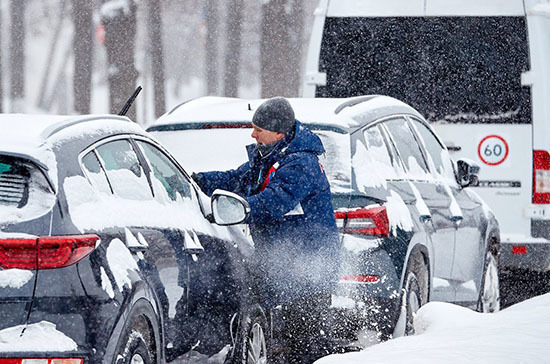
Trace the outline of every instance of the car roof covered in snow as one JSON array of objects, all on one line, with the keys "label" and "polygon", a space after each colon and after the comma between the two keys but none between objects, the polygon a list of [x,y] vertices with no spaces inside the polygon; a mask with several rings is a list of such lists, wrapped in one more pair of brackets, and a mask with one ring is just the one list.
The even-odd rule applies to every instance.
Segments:
[{"label": "car roof covered in snow", "polygon": [[47,171],[51,180],[56,181],[56,160],[53,150],[55,145],[66,139],[84,138],[88,135],[97,137],[99,135],[111,135],[124,133],[139,134],[146,134],[142,127],[132,122],[128,118],[115,115],[84,115],[80,116],[62,115],[16,114],[0,114],[0,123],[2,131],[0,135],[0,154],[24,158],[33,161]]},{"label": "car roof covered in snow", "polygon": [[[417,111],[408,105],[392,97],[376,95],[369,95],[347,98],[288,98],[295,112],[296,119],[306,124],[311,124],[339,129],[343,132],[352,132],[358,128],[384,116],[394,114],[406,114],[421,117]],[[243,99],[219,97],[201,97],[180,104],[159,118],[153,125],[149,127],[147,131],[178,130],[178,125],[191,125],[195,123],[250,123],[255,110],[267,99]]]}]

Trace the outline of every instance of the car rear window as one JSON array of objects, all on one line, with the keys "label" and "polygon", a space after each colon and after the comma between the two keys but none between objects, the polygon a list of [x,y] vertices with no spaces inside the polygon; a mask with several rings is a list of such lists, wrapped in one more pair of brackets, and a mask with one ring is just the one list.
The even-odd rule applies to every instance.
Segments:
[{"label": "car rear window", "polygon": [[319,69],[327,74],[327,85],[317,88],[317,97],[345,97],[369,94],[389,95],[409,104],[421,112],[430,122],[491,123],[531,123],[530,88],[521,86],[521,73],[529,70],[529,45],[527,39],[527,26],[524,17],[348,17],[342,18],[330,17],[326,19],[321,50]]},{"label": "car rear window", "polygon": [[53,206],[55,202],[55,195],[42,171],[31,162],[18,158],[0,155],[0,223],[8,223],[22,221],[41,216]]}]

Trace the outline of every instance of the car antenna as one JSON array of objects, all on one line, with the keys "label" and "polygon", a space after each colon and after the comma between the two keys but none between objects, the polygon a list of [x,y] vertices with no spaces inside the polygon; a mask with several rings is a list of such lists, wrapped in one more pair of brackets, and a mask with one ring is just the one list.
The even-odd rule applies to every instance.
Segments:
[{"label": "car antenna", "polygon": [[138,95],[142,89],[141,85],[140,87],[139,85],[127,101],[124,106],[118,114],[120,116],[125,116],[129,109],[133,103],[135,99]]},{"label": "car antenna", "polygon": [[251,106],[250,102],[249,104],[248,102],[248,110],[251,111],[252,111]]}]

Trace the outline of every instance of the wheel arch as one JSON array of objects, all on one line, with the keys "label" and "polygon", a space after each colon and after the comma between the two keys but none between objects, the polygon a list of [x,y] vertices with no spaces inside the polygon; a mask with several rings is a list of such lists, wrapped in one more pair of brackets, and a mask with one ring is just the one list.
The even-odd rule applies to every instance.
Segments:
[{"label": "wheel arch", "polygon": [[432,278],[429,254],[428,248],[424,245],[419,243],[414,245],[408,254],[405,263],[401,278],[401,287],[403,287],[406,277],[407,273],[410,268],[415,266],[421,264],[425,267],[427,272],[426,287],[421,287],[426,289],[427,295],[426,301],[428,302],[430,298],[431,289],[432,285]]},{"label": "wheel arch", "polygon": [[156,363],[165,363],[161,329],[160,326],[161,319],[154,307],[146,295],[135,295],[119,317],[115,326],[110,336],[105,352],[103,360],[103,364],[111,364],[115,363],[117,353],[119,348],[125,338],[125,334],[135,326],[143,328],[148,331],[148,337],[144,338],[149,348],[154,355]]}]

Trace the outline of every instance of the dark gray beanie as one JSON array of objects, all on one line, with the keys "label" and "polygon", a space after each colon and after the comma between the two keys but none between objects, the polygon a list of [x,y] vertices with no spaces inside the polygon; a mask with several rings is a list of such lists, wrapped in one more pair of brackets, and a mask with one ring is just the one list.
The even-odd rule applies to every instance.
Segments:
[{"label": "dark gray beanie", "polygon": [[252,123],[260,128],[275,132],[287,134],[294,130],[295,122],[295,114],[288,100],[282,97],[275,97],[267,100],[258,107],[253,116]]}]

